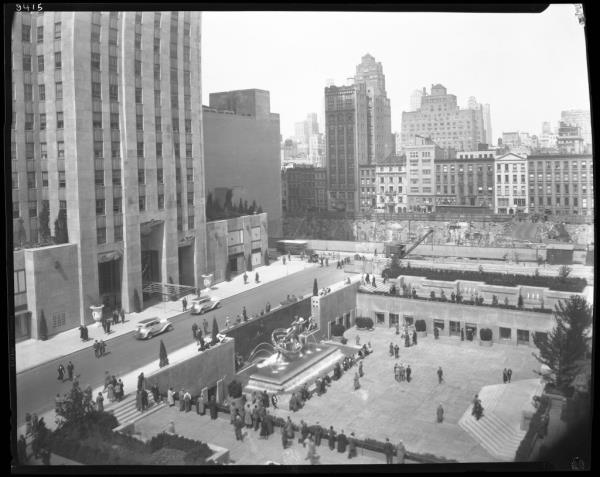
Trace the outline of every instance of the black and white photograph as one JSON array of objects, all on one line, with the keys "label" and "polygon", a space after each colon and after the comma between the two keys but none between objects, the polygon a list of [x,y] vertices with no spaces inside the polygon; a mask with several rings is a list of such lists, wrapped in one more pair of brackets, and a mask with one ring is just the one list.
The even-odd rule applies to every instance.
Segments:
[{"label": "black and white photograph", "polygon": [[588,470],[592,467],[594,263],[594,202],[591,67],[588,4],[441,5],[265,4],[95,4],[5,3],[5,128],[6,330],[9,347],[11,473],[204,473],[229,473],[253,466],[283,466],[299,473],[348,470],[363,473],[476,470]]}]

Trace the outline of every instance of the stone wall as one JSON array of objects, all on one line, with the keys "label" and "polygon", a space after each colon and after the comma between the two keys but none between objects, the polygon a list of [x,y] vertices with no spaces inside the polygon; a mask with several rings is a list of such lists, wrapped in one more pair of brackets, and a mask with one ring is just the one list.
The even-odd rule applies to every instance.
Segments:
[{"label": "stone wall", "polygon": [[[383,314],[385,319],[384,326],[390,326],[390,313],[398,314],[402,324],[404,315],[411,317],[415,320],[421,319],[425,320],[428,334],[433,332],[434,319],[444,321],[444,329],[439,333],[446,336],[450,336],[450,321],[459,323],[460,328],[465,328],[466,324],[471,324],[477,327],[475,339],[479,339],[479,328],[491,328],[493,335],[493,341],[517,344],[517,330],[529,330],[529,345],[533,346],[533,332],[549,332],[555,324],[554,315],[552,314],[503,309],[499,308],[464,305],[386,296],[358,292],[356,300],[357,315],[371,317],[377,324],[377,313]],[[500,327],[511,329],[511,339],[500,339]]]},{"label": "stone wall", "polygon": [[200,395],[201,389],[215,387],[218,380],[224,380],[224,387],[235,377],[234,352],[235,347],[234,340],[225,340],[219,344],[186,360],[168,365],[147,376],[148,388],[156,382],[163,393],[172,386],[175,391],[179,391],[183,388],[189,391],[192,396]]},{"label": "stone wall", "polygon": [[[78,256],[76,244],[63,244],[24,250],[24,264],[27,287],[27,305],[31,313],[31,337],[39,340],[39,322],[43,311],[49,337],[56,334],[79,326],[81,322],[80,309]],[[93,322],[90,311],[84,318],[87,323]]]},{"label": "stone wall", "polygon": [[319,325],[319,339],[327,339],[331,338],[330,325],[334,323],[338,323],[348,327],[354,325],[356,317],[356,297],[359,284],[355,283],[350,285],[338,286],[329,293],[325,295],[316,297],[312,297],[312,314]]}]

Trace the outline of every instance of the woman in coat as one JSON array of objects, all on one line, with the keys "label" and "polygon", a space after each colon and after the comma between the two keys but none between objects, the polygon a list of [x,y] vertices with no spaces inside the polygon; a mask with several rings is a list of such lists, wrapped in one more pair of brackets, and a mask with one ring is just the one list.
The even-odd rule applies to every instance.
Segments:
[{"label": "woman in coat", "polygon": [[342,430],[338,436],[337,443],[337,451],[340,453],[344,453],[346,450],[347,442],[348,442],[343,430]]},{"label": "woman in coat", "polygon": [[104,410],[103,403],[104,398],[101,392],[99,392],[97,397],[96,400],[97,410],[98,412],[102,412]]},{"label": "woman in coat", "polygon": [[111,403],[115,401],[115,395],[113,383],[111,381],[107,387],[107,397],[108,399]]},{"label": "woman in coat", "polygon": [[244,424],[245,424],[247,428],[251,428],[253,423],[252,420],[252,408],[250,402],[247,402],[245,406],[244,407]]},{"label": "woman in coat", "polygon": [[184,400],[185,390],[182,388],[178,395],[179,403],[179,408],[180,412],[183,412],[185,409],[185,402]]},{"label": "woman in coat", "polygon": [[184,395],[185,412],[189,412],[191,409],[191,395],[187,390]]},{"label": "woman in coat", "polygon": [[175,401],[174,400],[174,393],[172,388],[171,386],[168,390],[167,395],[167,400],[168,404],[170,407],[174,406]]},{"label": "woman in coat", "polygon": [[252,413],[253,427],[256,432],[259,429],[260,421],[258,405],[256,403],[253,407]]},{"label": "woman in coat", "polygon": [[293,440],[294,436],[294,430],[293,425],[289,416],[288,416],[287,420],[285,424],[285,428],[287,437],[291,440]]}]

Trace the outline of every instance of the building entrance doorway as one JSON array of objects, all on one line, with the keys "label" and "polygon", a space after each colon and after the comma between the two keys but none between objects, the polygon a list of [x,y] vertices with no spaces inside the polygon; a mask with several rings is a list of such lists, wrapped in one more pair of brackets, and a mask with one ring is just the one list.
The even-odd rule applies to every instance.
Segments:
[{"label": "building entrance doorway", "polygon": [[191,245],[183,246],[178,248],[179,280],[179,284],[183,285],[194,286],[194,244],[189,244]]},{"label": "building entrance doorway", "polygon": [[145,250],[141,252],[142,281],[144,285],[151,282],[160,282],[160,273],[159,252],[155,250]]},{"label": "building entrance doorway", "polygon": [[121,308],[121,282],[122,260],[121,258],[118,259],[99,262],[98,266],[99,294],[102,302],[105,306],[105,311],[108,312],[116,308]]}]

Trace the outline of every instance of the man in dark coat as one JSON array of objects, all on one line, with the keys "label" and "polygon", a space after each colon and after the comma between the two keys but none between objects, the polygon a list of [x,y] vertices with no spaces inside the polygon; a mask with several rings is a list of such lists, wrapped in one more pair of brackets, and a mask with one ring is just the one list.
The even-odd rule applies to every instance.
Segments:
[{"label": "man in dark coat", "polygon": [[346,447],[348,442],[347,438],[345,435],[343,429],[338,436],[337,443],[337,450],[339,453],[343,453],[346,451]]},{"label": "man in dark coat", "polygon": [[124,323],[125,321],[125,313],[122,307],[121,306],[120,313],[121,323]]},{"label": "man in dark coat", "polygon": [[443,408],[441,403],[440,403],[437,408],[436,412],[437,416],[437,422],[439,423],[443,422],[444,409]]},{"label": "man in dark coat", "polygon": [[351,432],[349,440],[349,446],[348,458],[350,459],[354,457],[356,457],[357,453],[356,446],[356,440],[354,432]]},{"label": "man in dark coat", "polygon": [[216,399],[214,394],[208,404],[209,410],[210,412],[210,416],[212,420],[216,420],[218,416],[218,413]]},{"label": "man in dark coat", "polygon": [[145,383],[145,378],[143,372],[138,375],[138,376],[138,378],[137,389],[142,390],[140,389],[145,388],[146,382]]},{"label": "man in dark coat", "polygon": [[192,331],[194,340],[197,340],[198,325],[195,323],[193,323],[192,326]]},{"label": "man in dark coat", "polygon": [[394,346],[392,342],[390,342],[389,349],[389,353],[390,357],[394,357]]},{"label": "man in dark coat", "polygon": [[106,333],[109,334],[110,334],[111,321],[107,320],[106,321]]},{"label": "man in dark coat", "polygon": [[71,381],[73,381],[73,377],[74,367],[73,363],[70,361],[69,360],[67,367],[68,379]]},{"label": "man in dark coat", "polygon": [[407,365],[405,372],[406,376],[406,381],[409,382],[410,382],[411,378],[411,374],[412,370],[411,371],[410,365]]},{"label": "man in dark coat", "polygon": [[437,371],[438,379],[438,383],[440,384],[444,381],[443,376],[443,371],[441,367],[442,366],[439,366]]},{"label": "man in dark coat", "polygon": [[399,357],[399,346],[396,344],[394,347],[394,355],[396,359]]},{"label": "man in dark coat", "polygon": [[335,448],[336,433],[335,432],[332,426],[330,426],[330,428],[328,432],[328,443],[330,450],[334,450]]},{"label": "man in dark coat", "polygon": [[182,305],[184,313],[186,310],[187,312],[187,300],[185,296],[182,300]]},{"label": "man in dark coat", "polygon": [[434,337],[435,339],[439,339],[439,328],[436,326],[434,326]]},{"label": "man in dark coat", "polygon": [[317,422],[313,429],[313,433],[316,446],[320,446],[321,441],[323,432],[323,428],[320,425],[319,421],[317,421]]},{"label": "man in dark coat", "polygon": [[112,320],[113,324],[118,324],[119,320],[119,317],[117,309],[115,308],[112,313]]},{"label": "man in dark coat", "polygon": [[508,377],[507,370],[505,367],[502,373],[503,379],[503,383],[506,384],[508,380]]},{"label": "man in dark coat", "polygon": [[393,463],[393,459],[394,449],[392,444],[390,443],[389,438],[386,438],[386,442],[385,442],[383,447],[386,458],[386,464],[391,464]]},{"label": "man in dark coat", "polygon": [[417,330],[413,331],[412,342],[413,345],[417,345],[417,335],[416,331]]},{"label": "man in dark coat", "polygon": [[141,393],[141,410],[144,411],[148,408],[148,394],[146,390],[142,388]]},{"label": "man in dark coat", "polygon": [[409,347],[410,345],[410,340],[408,332],[406,332],[405,335],[405,347]]},{"label": "man in dark coat", "polygon": [[63,365],[61,364],[59,364],[58,369],[58,378],[56,378],[62,382],[64,381],[64,376],[65,370]]},{"label": "man in dark coat", "polygon": [[511,381],[512,373],[512,369],[509,368],[507,371],[507,375],[508,383],[512,382]]}]

